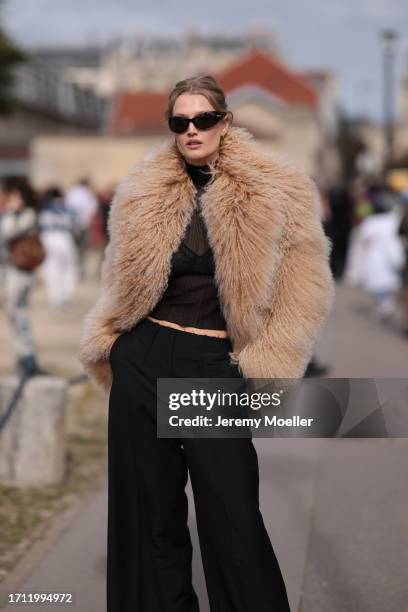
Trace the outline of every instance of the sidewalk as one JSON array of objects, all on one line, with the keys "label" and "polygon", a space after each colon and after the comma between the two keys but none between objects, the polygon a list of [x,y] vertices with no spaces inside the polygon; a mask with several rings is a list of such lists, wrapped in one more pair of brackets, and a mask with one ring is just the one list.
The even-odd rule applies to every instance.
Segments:
[{"label": "sidewalk", "polygon": [[[260,501],[266,525],[290,592],[290,600],[295,611],[302,582],[309,529],[311,524],[314,492],[314,479],[325,440],[277,440],[272,449],[269,440],[258,439],[253,441],[258,451],[260,468],[262,476]],[[93,609],[100,611],[105,610],[106,522],[107,497],[105,488],[91,498],[58,536],[52,535],[48,544],[49,548],[40,561],[34,557],[31,561],[38,567],[24,568],[28,577],[12,584],[12,576],[2,586],[3,593],[9,588],[26,592],[73,592],[76,602],[70,609],[76,612],[89,612]],[[189,523],[194,550],[193,563],[193,581],[201,603],[202,612],[209,611],[196,527],[193,500],[189,481],[187,489],[190,509]],[[14,605],[5,608],[16,611],[26,610],[27,606]],[[288,482],[295,484],[289,487]]]},{"label": "sidewalk", "polygon": [[[275,440],[272,448],[269,440],[258,439],[254,441],[258,452],[261,477],[260,503],[267,528],[287,584],[292,612],[374,612],[381,610],[392,612],[405,612],[408,593],[406,580],[407,554],[406,520],[404,510],[407,506],[407,490],[403,487],[408,452],[406,440]],[[70,609],[80,612],[105,611],[106,523],[106,487],[90,499],[56,540],[49,542],[49,549],[26,579],[9,588],[22,592],[73,592],[75,603]],[[189,524],[194,548],[193,567],[193,580],[201,605],[201,612],[209,612],[199,550],[190,482],[188,492],[190,509]],[[5,609],[26,610],[27,606],[13,606]],[[2,592],[7,591],[10,581],[2,586]]]}]

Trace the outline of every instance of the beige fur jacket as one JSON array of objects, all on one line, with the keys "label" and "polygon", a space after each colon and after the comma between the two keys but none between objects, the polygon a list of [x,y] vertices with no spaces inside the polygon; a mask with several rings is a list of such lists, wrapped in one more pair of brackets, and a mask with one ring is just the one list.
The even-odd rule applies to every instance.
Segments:
[{"label": "beige fur jacket", "polygon": [[[201,197],[201,205],[215,262],[215,278],[221,306],[233,347],[230,357],[245,378],[301,378],[312,355],[314,345],[327,319],[334,298],[334,283],[329,266],[331,243],[325,235],[320,220],[319,195],[314,182],[284,159],[264,152],[245,128],[231,127],[221,144],[217,161],[210,166],[215,177]],[[117,336],[134,326],[152,310],[166,289],[172,255],[180,243],[196,202],[195,188],[184,167],[184,160],[172,139],[132,167],[116,189],[109,217],[109,241],[102,266],[102,280],[98,299],[84,320],[79,355],[82,364],[93,380],[108,392],[113,381],[109,360],[110,350]]]}]

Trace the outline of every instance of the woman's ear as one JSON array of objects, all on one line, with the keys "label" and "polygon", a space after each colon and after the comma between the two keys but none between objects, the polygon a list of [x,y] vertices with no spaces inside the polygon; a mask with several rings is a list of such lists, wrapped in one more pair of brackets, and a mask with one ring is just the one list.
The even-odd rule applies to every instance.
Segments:
[{"label": "woman's ear", "polygon": [[228,130],[231,126],[233,121],[233,115],[232,111],[228,111],[228,120],[227,124],[228,128],[227,128]]},{"label": "woman's ear", "polygon": [[221,137],[224,137],[226,135],[231,124],[231,122],[232,121],[229,120],[225,121],[224,126],[221,132]]}]

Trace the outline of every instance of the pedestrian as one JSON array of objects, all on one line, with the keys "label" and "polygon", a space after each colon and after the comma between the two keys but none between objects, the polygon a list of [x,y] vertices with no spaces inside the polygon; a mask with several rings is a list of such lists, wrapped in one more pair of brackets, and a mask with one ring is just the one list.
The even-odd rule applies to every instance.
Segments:
[{"label": "pedestrian", "polygon": [[405,252],[404,261],[402,272],[402,286],[403,290],[402,294],[403,310],[403,334],[408,338],[408,189],[401,194],[402,204],[402,213],[400,223],[398,229],[398,234],[403,242],[404,252]]},{"label": "pedestrian", "polygon": [[401,220],[398,209],[398,202],[395,197],[384,185],[374,185],[368,190],[374,213],[365,217],[358,227],[357,241],[359,246],[357,250],[360,254],[359,284],[373,299],[374,314],[381,320],[385,320],[391,317],[396,311],[396,296],[402,285],[402,270],[404,262],[404,252],[402,242],[398,235],[398,229]]},{"label": "pedestrian", "polygon": [[330,219],[325,223],[326,233],[332,242],[331,261],[331,267],[334,277],[339,280],[343,277],[347,256],[349,246],[350,234],[352,227],[353,203],[348,182],[343,180],[338,183],[331,186],[327,191],[327,197],[331,212]]},{"label": "pedestrian", "polygon": [[[46,374],[48,373],[39,366],[36,354],[36,348],[31,329],[29,314],[29,299],[34,280],[36,266],[42,261],[43,256],[37,236],[37,210],[38,202],[36,193],[28,181],[23,178],[12,176],[5,176],[0,181],[0,300],[10,322],[13,334],[17,359],[17,371],[19,375],[24,377]],[[20,267],[23,260],[29,265]],[[27,255],[27,242],[23,244],[28,237],[29,242]],[[37,262],[32,259],[38,255]]]},{"label": "pedestrian", "polygon": [[100,190],[97,194],[98,199],[99,203],[99,220],[98,227],[99,231],[98,240],[95,240],[98,246],[103,245],[101,246],[105,247],[108,241],[108,223],[109,213],[110,207],[114,193],[115,188],[115,184],[111,183],[104,188]]},{"label": "pedestrian", "polygon": [[187,523],[188,510],[185,489],[188,471],[192,484],[200,546],[211,612],[286,612],[290,610],[283,577],[259,509],[259,478],[257,454],[251,438],[157,438],[156,382],[159,377],[243,378],[301,378],[332,304],[334,289],[329,263],[329,246],[319,218],[318,193],[312,180],[283,159],[267,155],[244,128],[232,126],[233,117],[226,104],[224,92],[211,76],[197,76],[178,82],[170,94],[165,115],[174,137],[133,166],[114,193],[109,220],[109,242],[102,271],[103,283],[98,300],[84,320],[79,356],[87,372],[109,393],[108,466],[107,612],[198,612],[199,603],[191,581],[192,546]]},{"label": "pedestrian", "polygon": [[98,279],[104,255],[104,251],[108,241],[108,230],[107,226],[110,207],[115,187],[115,184],[110,184],[101,189],[96,193],[98,200],[98,212],[94,217],[93,221],[90,228],[90,243],[94,250],[95,258],[95,275]]},{"label": "pedestrian", "polygon": [[42,207],[39,216],[39,225],[42,240],[46,249],[46,258],[42,266],[42,276],[45,282],[47,292],[48,304],[53,307],[65,307],[72,304],[72,300],[79,276],[79,270],[78,251],[75,240],[79,231],[75,215],[68,211],[65,205],[62,192],[59,187],[55,186],[47,189],[44,194]]},{"label": "pedestrian", "polygon": [[346,286],[355,287],[359,286],[361,281],[361,268],[364,262],[364,254],[361,243],[359,239],[360,225],[365,218],[373,213],[373,206],[368,191],[368,186],[364,177],[356,177],[352,184],[351,190],[352,208],[352,224],[347,251],[343,275],[342,279]]},{"label": "pedestrian", "polygon": [[90,246],[89,239],[89,235],[92,221],[98,210],[98,200],[90,185],[90,181],[87,177],[83,177],[76,182],[72,187],[68,189],[65,195],[65,205],[69,211],[76,215],[79,231],[77,235],[77,243],[79,251],[80,269],[80,273],[82,277],[86,277],[85,270],[85,263],[87,252]]}]

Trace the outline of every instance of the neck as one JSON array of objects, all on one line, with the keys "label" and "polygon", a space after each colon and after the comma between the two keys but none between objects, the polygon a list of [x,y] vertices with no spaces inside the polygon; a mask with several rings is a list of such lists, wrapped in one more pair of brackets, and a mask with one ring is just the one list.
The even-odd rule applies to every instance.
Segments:
[{"label": "neck", "polygon": [[202,167],[207,165],[212,164],[218,159],[218,151],[217,154],[212,156],[197,160],[188,160],[184,158],[186,163],[187,163],[191,166]]},{"label": "neck", "polygon": [[195,186],[203,186],[207,184],[210,180],[212,175],[211,170],[208,164],[200,165],[201,166],[191,164],[185,160],[185,164],[186,170],[189,175]]}]

